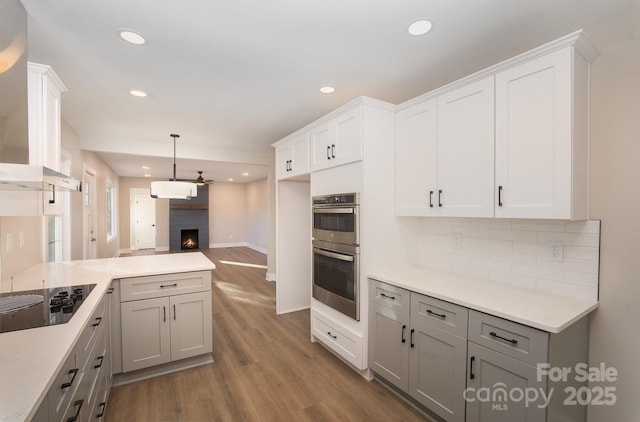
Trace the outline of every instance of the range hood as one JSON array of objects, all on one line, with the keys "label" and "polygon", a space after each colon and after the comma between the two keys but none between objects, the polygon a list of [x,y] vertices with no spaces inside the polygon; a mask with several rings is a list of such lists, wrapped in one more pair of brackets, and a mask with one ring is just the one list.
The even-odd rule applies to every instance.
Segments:
[{"label": "range hood", "polygon": [[0,190],[25,191],[53,191],[58,190],[81,191],[81,183],[77,180],[36,163],[29,164],[30,158],[28,107],[27,14],[20,0],[1,0],[0,5],[0,90],[1,94],[0,99]]},{"label": "range hood", "polygon": [[0,163],[0,190],[26,191],[46,191],[59,190],[81,192],[81,182],[69,176],[40,165],[34,165],[7,163]]}]

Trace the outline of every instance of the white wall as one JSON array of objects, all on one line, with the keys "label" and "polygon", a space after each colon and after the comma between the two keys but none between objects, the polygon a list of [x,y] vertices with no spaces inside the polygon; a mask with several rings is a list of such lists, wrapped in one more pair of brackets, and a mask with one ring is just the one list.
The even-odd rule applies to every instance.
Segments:
[{"label": "white wall", "polygon": [[640,419],[640,401],[637,396],[640,389],[640,368],[637,355],[640,345],[638,326],[640,319],[640,125],[640,3],[587,30],[601,53],[591,66],[592,85],[591,104],[590,214],[592,218],[601,218],[600,307],[591,317],[590,342],[590,365],[596,365],[602,362],[617,369],[619,376],[617,382],[594,384],[615,386],[617,400],[614,406],[589,406],[588,422],[613,421],[634,421]]},{"label": "white wall", "polygon": [[269,193],[268,178],[246,184],[246,242],[254,249],[267,253],[269,240],[268,219]]}]

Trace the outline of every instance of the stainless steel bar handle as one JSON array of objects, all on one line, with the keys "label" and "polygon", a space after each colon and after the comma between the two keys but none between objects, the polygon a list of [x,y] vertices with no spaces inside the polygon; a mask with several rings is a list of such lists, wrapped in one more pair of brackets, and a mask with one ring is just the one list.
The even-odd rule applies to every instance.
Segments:
[{"label": "stainless steel bar handle", "polygon": [[313,211],[314,214],[318,213],[323,214],[355,214],[355,208],[314,208]]},{"label": "stainless steel bar handle", "polygon": [[313,252],[324,256],[344,261],[349,262],[353,262],[355,258],[351,255],[346,255],[328,251],[322,249],[314,248],[313,247]]}]

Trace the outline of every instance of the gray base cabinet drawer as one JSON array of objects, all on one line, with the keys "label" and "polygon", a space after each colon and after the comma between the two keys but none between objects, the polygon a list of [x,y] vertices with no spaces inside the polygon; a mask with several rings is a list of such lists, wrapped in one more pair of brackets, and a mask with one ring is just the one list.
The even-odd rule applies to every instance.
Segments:
[{"label": "gray base cabinet drawer", "polygon": [[379,304],[407,315],[409,314],[410,300],[411,292],[405,289],[372,279],[372,287],[370,290],[370,300],[375,303]]},{"label": "gray base cabinet drawer", "polygon": [[411,293],[411,317],[442,330],[466,339],[467,333],[468,309],[464,307],[451,303],[417,293]]},{"label": "gray base cabinet drawer", "polygon": [[147,299],[189,293],[207,291],[211,290],[211,271],[198,271],[193,272],[147,276],[120,279],[120,293],[122,302],[136,300]]},{"label": "gray base cabinet drawer", "polygon": [[472,310],[469,316],[469,340],[524,362],[534,365],[538,363],[547,361],[549,342],[549,333],[500,318]]}]

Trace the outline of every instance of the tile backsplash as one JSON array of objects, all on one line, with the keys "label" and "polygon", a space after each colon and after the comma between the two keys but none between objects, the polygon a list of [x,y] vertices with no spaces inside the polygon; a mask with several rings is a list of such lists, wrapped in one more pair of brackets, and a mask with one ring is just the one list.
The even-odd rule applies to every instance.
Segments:
[{"label": "tile backsplash", "polygon": [[[600,230],[600,220],[578,221],[456,218],[419,218],[419,266],[430,269],[545,291],[577,298],[598,299]],[[553,244],[562,246],[553,256]]]}]

